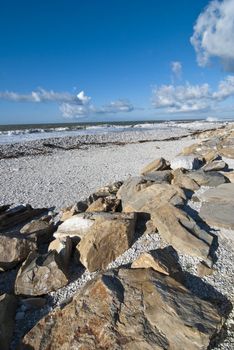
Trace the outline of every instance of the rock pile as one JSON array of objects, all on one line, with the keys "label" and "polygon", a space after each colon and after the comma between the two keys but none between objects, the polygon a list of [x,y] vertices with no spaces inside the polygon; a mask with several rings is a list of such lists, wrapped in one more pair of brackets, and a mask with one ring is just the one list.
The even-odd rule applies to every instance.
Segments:
[{"label": "rock pile", "polygon": [[[234,141],[233,131],[227,128],[219,137],[214,131],[210,138],[186,149],[170,163],[161,157],[143,168],[139,177],[132,177],[123,183],[119,182],[101,188],[84,200],[62,210],[58,215],[46,209],[33,209],[29,205],[14,207],[7,205],[0,207],[0,266],[2,279],[11,270],[17,272],[11,295],[3,293],[0,297],[0,334],[1,350],[9,349],[13,330],[17,301],[26,308],[42,307],[46,302],[46,295],[63,287],[70,283],[78,266],[90,272],[96,272],[93,279],[83,287],[63,309],[58,308],[40,320],[21,340],[21,349],[117,349],[207,349],[223,327],[225,316],[215,304],[204,300],[186,288],[184,282],[186,276],[176,257],[178,252],[195,258],[200,262],[199,267],[203,274],[211,274],[213,263],[214,236],[200,226],[203,219],[207,224],[234,229],[233,213],[234,207],[234,186],[230,181],[230,170],[222,156],[234,156]],[[129,249],[140,236],[155,233],[159,234],[168,248],[144,251],[130,266],[121,266],[116,269],[107,270],[108,266]],[[202,186],[215,187],[204,192],[201,214],[195,221],[186,210],[186,203],[194,191],[198,190]]]}]

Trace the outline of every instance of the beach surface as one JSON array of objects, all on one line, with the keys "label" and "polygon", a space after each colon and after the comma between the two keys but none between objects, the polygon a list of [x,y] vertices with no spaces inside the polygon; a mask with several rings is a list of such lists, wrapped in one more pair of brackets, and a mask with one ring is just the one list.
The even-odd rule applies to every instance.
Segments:
[{"label": "beach surface", "polygon": [[[139,175],[139,170],[148,163],[157,158],[162,156],[169,160],[173,159],[174,156],[180,152],[182,148],[194,143],[194,139],[190,136],[173,141],[161,141],[138,143],[139,138],[135,134],[134,143],[128,143],[128,137],[123,138],[120,134],[122,145],[101,143],[94,145],[87,145],[83,148],[66,150],[56,149],[51,153],[40,155],[35,155],[5,159],[0,159],[0,203],[3,204],[13,203],[17,204],[22,203],[28,203],[34,206],[45,207],[56,207],[56,209],[60,209],[65,206],[70,205],[87,196],[99,187],[118,180],[124,180],[130,176]],[[175,134],[173,136],[180,136],[181,134]]]}]

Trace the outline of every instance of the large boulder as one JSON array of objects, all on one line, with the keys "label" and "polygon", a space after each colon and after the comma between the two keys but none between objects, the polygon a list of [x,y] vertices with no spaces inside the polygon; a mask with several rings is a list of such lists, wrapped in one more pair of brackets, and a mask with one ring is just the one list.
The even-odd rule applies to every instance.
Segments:
[{"label": "large boulder", "polygon": [[15,283],[15,294],[31,296],[37,296],[43,295],[56,290],[64,286],[69,282],[64,271],[61,261],[57,252],[54,250],[48,253],[41,255],[34,252],[30,254],[25,262],[24,262],[17,275]]},{"label": "large boulder", "polygon": [[208,256],[209,256],[210,247],[214,238],[205,231],[200,229],[193,219],[183,211],[175,207],[168,203],[159,206],[155,212],[152,218],[154,223],[158,230],[160,235],[171,245],[177,250],[185,254],[199,257],[208,262],[209,260]]},{"label": "large boulder", "polygon": [[178,186],[166,184],[153,184],[137,191],[130,191],[131,196],[128,191],[129,185],[123,185],[117,195],[121,198],[123,210],[126,212],[138,212],[147,213],[152,215],[162,203],[169,202],[174,205],[182,205],[186,198],[184,191],[180,188]]},{"label": "large boulder", "polygon": [[142,177],[129,177],[123,184],[120,188],[117,193],[117,198],[122,200],[121,201],[122,205],[123,209],[124,209],[126,203],[127,203],[141,191],[146,188],[152,185],[153,183],[152,181],[148,181],[146,180]]},{"label": "large boulder", "polygon": [[17,301],[14,295],[4,294],[0,296],[0,342],[1,350],[9,350],[12,338],[14,328],[15,320],[15,314],[17,305]]},{"label": "large boulder", "polygon": [[222,174],[216,171],[214,171],[204,172],[203,170],[200,170],[196,171],[192,171],[187,174],[190,178],[194,180],[199,186],[203,186],[214,187],[218,186],[227,182],[229,182],[228,178],[227,178]]},{"label": "large boulder", "polygon": [[234,229],[234,183],[229,183],[218,186],[214,189],[210,189],[205,192],[200,196],[203,201],[200,213],[201,216],[209,225],[214,226],[223,227],[229,229]]},{"label": "large boulder", "polygon": [[8,235],[0,234],[0,267],[4,270],[12,269],[13,268],[21,262],[25,260],[30,252],[37,249],[36,242],[30,239],[28,239],[18,236],[13,237]]},{"label": "large boulder", "polygon": [[189,291],[182,285],[170,277],[161,274],[151,269],[121,269],[117,271],[109,271],[104,274],[99,274],[78,293],[74,297],[71,303],[67,305],[61,310],[57,310],[40,320],[36,326],[26,334],[22,341],[22,349],[40,350],[53,349],[61,349],[65,350],[76,349],[86,349],[90,350],[103,349],[133,349],[139,350],[168,349],[179,350],[183,349],[196,350],[207,349],[211,340],[220,330],[222,326],[222,319],[217,310],[211,303],[200,299]]},{"label": "large boulder", "polygon": [[93,225],[89,231],[81,240],[77,247],[80,255],[80,262],[91,272],[102,269],[105,269],[110,262],[114,260],[128,249],[129,249],[133,241],[135,231],[136,213],[109,213],[109,215],[101,215],[97,217]]},{"label": "large boulder", "polygon": [[161,157],[161,158],[155,160],[150,163],[143,168],[141,172],[141,175],[145,175],[149,173],[157,171],[170,169],[170,163],[168,161]]}]

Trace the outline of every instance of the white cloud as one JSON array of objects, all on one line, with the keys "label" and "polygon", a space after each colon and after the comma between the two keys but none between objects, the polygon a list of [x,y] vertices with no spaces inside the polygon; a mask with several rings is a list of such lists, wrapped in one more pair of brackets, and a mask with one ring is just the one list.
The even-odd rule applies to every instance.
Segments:
[{"label": "white cloud", "polygon": [[190,40],[196,51],[198,63],[201,66],[206,66],[209,62],[210,58],[215,57],[221,60],[226,70],[234,71],[234,0],[222,0],[224,1],[213,0],[199,16],[194,27],[194,33]]},{"label": "white cloud", "polygon": [[172,61],[171,64],[171,69],[174,76],[179,79],[180,77],[181,79],[182,70],[182,66],[181,62],[177,61]]},{"label": "white cloud", "polygon": [[90,102],[91,98],[91,97],[86,96],[84,92],[85,91],[82,91],[77,94],[77,98],[81,101],[82,101],[83,104],[88,104]]},{"label": "white cloud", "polygon": [[67,102],[73,102],[81,105],[85,103],[91,99],[85,95],[83,91],[82,91],[77,95],[71,94],[67,92],[56,92],[52,90],[48,91],[44,89],[40,88],[27,94],[22,94],[14,92],[4,91],[6,92],[0,92],[0,99],[5,100],[17,102],[33,102],[37,103],[42,102],[56,102],[60,103]]},{"label": "white cloud", "polygon": [[60,107],[59,108],[62,113],[63,117],[67,118],[80,117],[84,117],[88,115],[89,113],[89,108],[86,106],[74,104],[68,103],[62,103]]},{"label": "white cloud", "polygon": [[203,110],[207,108],[207,104],[204,102],[211,97],[210,89],[208,84],[198,85],[192,85],[188,83],[185,85],[165,85],[157,87],[153,90],[153,106],[156,108],[167,108],[169,112],[186,112],[190,110],[193,111]]},{"label": "white cloud", "polygon": [[127,100],[121,100],[121,99],[109,103],[109,104],[99,107],[97,107],[87,102],[85,105],[81,106],[77,105],[73,103],[63,103],[60,107],[60,111],[62,112],[63,116],[67,118],[71,118],[75,117],[77,118],[86,116],[90,114],[106,114],[127,113],[133,111],[134,109],[133,105]]},{"label": "white cloud", "polygon": [[225,79],[220,82],[218,88],[217,92],[214,92],[213,96],[215,99],[222,100],[227,98],[231,96],[234,96],[234,76],[227,76]]},{"label": "white cloud", "polygon": [[166,110],[169,113],[182,112],[192,112],[205,111],[214,108],[216,104],[225,100],[230,97],[234,96],[234,76],[229,75],[225,79],[220,82],[216,91],[212,91],[209,84],[196,85],[192,85],[188,83],[184,85],[164,85],[154,88],[153,91],[152,103],[154,108]]},{"label": "white cloud", "polygon": [[107,114],[123,112],[130,112],[134,110],[134,108],[132,104],[127,100],[124,100],[120,99],[115,101],[114,101],[100,108],[97,108],[96,111],[98,113],[102,113]]}]

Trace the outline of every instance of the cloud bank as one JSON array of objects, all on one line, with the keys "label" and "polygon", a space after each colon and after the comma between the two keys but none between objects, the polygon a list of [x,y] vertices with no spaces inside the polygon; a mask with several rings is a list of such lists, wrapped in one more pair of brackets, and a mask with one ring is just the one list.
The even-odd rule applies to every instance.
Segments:
[{"label": "cloud bank", "polygon": [[201,66],[206,66],[212,57],[220,59],[226,71],[234,71],[234,0],[222,0],[224,1],[213,0],[199,16],[194,27],[194,32],[190,40],[196,51],[198,64]]},{"label": "cloud bank", "polygon": [[153,89],[152,103],[154,108],[164,110],[169,113],[177,113],[207,111],[215,107],[218,103],[223,101],[229,98],[234,96],[234,76],[228,75],[224,80],[220,81],[217,91],[212,91],[209,84],[195,85],[188,83],[181,85],[164,85],[157,87]]},{"label": "cloud bank", "polygon": [[88,101],[89,101],[90,98],[84,95],[84,92],[82,91],[77,95],[72,94],[65,92],[56,92],[52,90],[48,91],[42,88],[38,88],[38,89],[28,94],[22,94],[15,92],[8,91],[2,92],[0,92],[0,99],[5,100],[17,102],[37,102],[35,103],[44,102],[56,102],[60,103],[67,102],[72,102],[77,104],[81,104],[81,105]]},{"label": "cloud bank", "polygon": [[84,106],[80,106],[74,103],[63,103],[60,107],[60,112],[61,110],[63,116],[67,118],[81,117],[90,115],[91,114],[100,114],[104,115],[107,114],[126,113],[131,112],[134,110],[134,106],[127,100],[123,100],[119,99],[108,104],[100,107],[97,107],[87,102]]},{"label": "cloud bank", "polygon": [[52,90],[48,91],[44,89],[40,88],[27,94],[22,94],[15,92],[10,91],[0,92],[0,100],[5,100],[15,102],[23,102],[40,103],[53,102],[58,103],[60,111],[65,118],[74,118],[83,117],[87,116],[91,114],[107,114],[126,113],[134,111],[134,106],[126,99],[119,99],[103,106],[99,107],[96,106],[91,103],[91,97],[85,95],[84,91],[81,91],[77,94],[71,94],[67,92],[56,92]]}]

